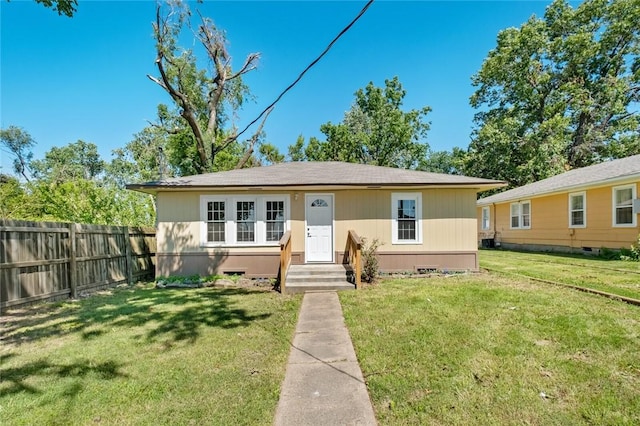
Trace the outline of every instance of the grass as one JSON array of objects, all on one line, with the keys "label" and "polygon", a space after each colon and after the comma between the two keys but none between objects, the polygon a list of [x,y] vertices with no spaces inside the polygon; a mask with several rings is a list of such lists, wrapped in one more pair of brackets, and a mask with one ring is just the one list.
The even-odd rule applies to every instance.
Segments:
[{"label": "grass", "polygon": [[620,302],[568,289],[511,277],[485,273],[444,278],[386,280],[358,292],[340,292],[344,314],[380,425],[450,425],[520,424],[541,425],[594,424],[629,425],[640,423],[640,308]]},{"label": "grass", "polygon": [[[591,424],[632,425],[640,423],[640,307],[500,272],[416,279],[389,279],[360,291],[339,293],[344,314],[380,425]],[[272,425],[301,298],[261,290],[232,288],[156,289],[149,284],[120,288],[79,301],[33,306],[0,318],[2,341],[0,349],[0,414],[3,424],[167,424]],[[633,292],[636,263],[601,261],[597,259],[483,250],[480,264],[557,281],[579,276],[583,286],[602,285]]]},{"label": "grass", "polygon": [[284,296],[275,293],[248,289],[154,289],[150,284],[119,289],[76,302],[41,305],[24,309],[2,317],[3,341],[0,351],[0,411],[3,424],[22,425],[43,424],[109,424],[170,425],[191,424],[249,425],[272,424],[300,303],[300,297]]},{"label": "grass", "polygon": [[640,300],[640,263],[629,261],[619,261],[605,260],[600,258],[574,255],[505,251],[500,250],[481,250],[480,255],[480,266],[494,270],[511,273],[589,288]]}]

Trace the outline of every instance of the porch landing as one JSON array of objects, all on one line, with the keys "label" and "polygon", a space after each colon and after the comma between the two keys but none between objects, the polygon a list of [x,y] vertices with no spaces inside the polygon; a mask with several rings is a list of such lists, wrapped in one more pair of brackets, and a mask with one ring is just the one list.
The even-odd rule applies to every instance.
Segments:
[{"label": "porch landing", "polygon": [[287,273],[286,282],[286,293],[303,293],[307,291],[328,290],[355,290],[355,285],[347,280],[353,275],[352,270],[349,266],[340,264],[307,264],[305,265],[291,265]]}]

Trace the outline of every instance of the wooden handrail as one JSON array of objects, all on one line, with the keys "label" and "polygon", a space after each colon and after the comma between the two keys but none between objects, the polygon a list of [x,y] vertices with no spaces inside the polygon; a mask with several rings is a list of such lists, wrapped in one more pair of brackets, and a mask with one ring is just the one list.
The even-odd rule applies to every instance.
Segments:
[{"label": "wooden handrail", "polygon": [[283,235],[279,242],[280,246],[280,290],[281,294],[284,294],[286,289],[286,276],[291,260],[291,231],[286,231]]},{"label": "wooden handrail", "polygon": [[361,260],[362,240],[353,229],[348,231],[346,252],[347,262],[352,268],[354,275],[354,283],[357,289],[361,289],[361,278],[362,264]]}]

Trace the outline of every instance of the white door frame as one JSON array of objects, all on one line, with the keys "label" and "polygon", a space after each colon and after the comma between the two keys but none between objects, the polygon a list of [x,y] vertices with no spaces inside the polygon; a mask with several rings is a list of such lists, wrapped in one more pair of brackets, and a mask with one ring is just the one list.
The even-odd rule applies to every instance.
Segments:
[{"label": "white door frame", "polygon": [[[333,193],[305,193],[305,226],[304,230],[305,234],[305,263],[335,263],[335,197]],[[314,199],[319,197],[327,197],[331,198],[331,260],[322,262],[323,261],[309,261],[307,254],[308,252],[308,231],[307,233],[308,225],[308,217],[309,211],[308,207],[309,199],[312,198]]]}]

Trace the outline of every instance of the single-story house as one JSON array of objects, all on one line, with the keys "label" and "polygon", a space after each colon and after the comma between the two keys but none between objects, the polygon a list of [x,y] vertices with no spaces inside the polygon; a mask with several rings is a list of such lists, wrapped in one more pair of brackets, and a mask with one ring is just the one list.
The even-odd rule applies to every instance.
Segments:
[{"label": "single-story house", "polygon": [[377,253],[381,271],[417,271],[421,269],[478,270],[476,231],[476,201],[478,192],[506,185],[500,181],[340,162],[291,162],[268,166],[181,177],[126,186],[131,189],[155,195],[157,208],[157,276],[175,275],[240,273],[250,277],[277,277],[280,269],[281,240],[285,234],[290,240],[290,264],[343,263],[350,230],[370,241],[377,238],[382,244]]},{"label": "single-story house", "polygon": [[486,246],[499,245],[506,248],[542,251],[586,252],[597,252],[603,247],[613,249],[628,248],[638,237],[638,212],[637,193],[640,180],[640,154],[569,171],[540,181],[477,200],[477,207],[479,244]]}]

